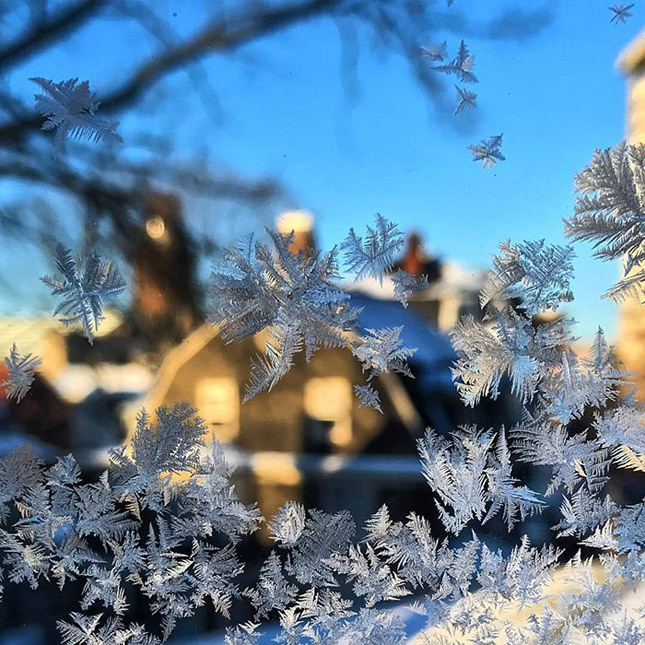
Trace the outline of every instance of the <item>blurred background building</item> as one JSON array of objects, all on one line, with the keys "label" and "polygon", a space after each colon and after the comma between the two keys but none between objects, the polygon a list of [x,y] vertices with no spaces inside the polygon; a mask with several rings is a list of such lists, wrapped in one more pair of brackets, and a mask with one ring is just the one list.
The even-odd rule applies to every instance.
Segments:
[{"label": "blurred background building", "polygon": [[[20,338],[21,349],[42,356],[43,363],[31,392],[18,404],[3,397],[0,403],[0,453],[28,440],[48,462],[71,450],[90,480],[107,467],[109,449],[127,440],[136,427],[137,411],[187,401],[198,410],[236,468],[235,483],[244,502],[257,501],[263,515],[269,519],[287,500],[297,500],[326,511],[350,509],[359,527],[381,504],[388,503],[395,519],[403,519],[412,509],[432,518],[435,510],[421,471],[415,443],[428,425],[447,435],[458,424],[473,423],[488,427],[518,420],[519,407],[509,394],[471,410],[461,405],[449,372],[455,357],[447,333],[462,313],[478,314],[477,297],[484,276],[426,253],[420,233],[411,233],[396,267],[428,278],[428,288],[411,296],[408,309],[395,300],[391,280],[348,283],[354,305],[360,308],[360,329],[403,326],[402,342],[418,350],[410,362],[414,379],[383,373],[372,382],[381,400],[382,413],[359,405],[352,386],[366,382],[359,362],[347,349],[321,349],[308,364],[300,354],[291,370],[269,394],[265,392],[242,404],[252,358],[263,349],[268,336],[263,332],[243,342],[226,344],[219,336],[218,328],[205,321],[195,270],[195,250],[186,234],[179,200],[173,195],[152,192],[143,202],[144,211],[135,244],[131,303],[120,311],[109,309],[92,346],[76,327],[67,328],[49,317],[0,319],[0,350],[8,354],[11,343]],[[315,216],[305,211],[286,211],[275,220],[281,232],[293,232],[292,253],[316,248]],[[262,555],[266,533],[259,533],[260,543],[247,554],[251,571]]]},{"label": "blurred background building", "polygon": [[[302,499],[327,511],[356,505],[359,523],[393,494],[401,494],[414,505],[409,486],[422,484],[415,443],[427,425],[446,433],[461,423],[476,421],[485,426],[509,420],[513,404],[507,399],[474,412],[461,406],[451,381],[450,369],[454,356],[447,334],[462,313],[478,313],[477,296],[484,276],[426,254],[420,234],[411,233],[397,266],[417,275],[428,275],[428,288],[412,296],[408,310],[395,301],[391,279],[348,284],[354,304],[362,309],[358,322],[362,329],[403,326],[403,343],[418,350],[411,362],[414,380],[384,373],[375,380],[384,413],[357,404],[352,385],[365,383],[360,364],[348,349],[322,349],[307,364],[301,356],[289,374],[271,391],[241,404],[253,356],[264,349],[266,333],[240,343],[225,344],[215,327],[205,322],[196,284],[194,252],[187,238],[178,198],[157,192],[148,196],[134,262],[132,304],[122,312],[110,311],[92,346],[76,328],[67,329],[49,318],[0,321],[0,331],[4,330],[4,352],[17,337],[23,340],[20,347],[44,358],[34,390],[18,405],[6,401],[10,421],[55,451],[73,450],[88,472],[104,468],[108,449],[120,443],[133,431],[137,411],[188,400],[199,412],[219,440],[229,445],[249,501],[258,499],[263,513],[269,518],[287,499]],[[316,247],[315,221],[311,212],[287,211],[276,220],[277,230],[293,232],[292,253]],[[411,508],[397,503],[404,516]]]},{"label": "blurred background building", "polygon": [[[618,67],[626,77],[627,86],[626,139],[631,144],[645,144],[645,31],[625,49],[618,60]],[[617,345],[617,354],[629,371],[633,372],[637,387],[637,395],[640,401],[645,401],[645,314],[641,302],[634,300],[627,300],[620,305]]]}]

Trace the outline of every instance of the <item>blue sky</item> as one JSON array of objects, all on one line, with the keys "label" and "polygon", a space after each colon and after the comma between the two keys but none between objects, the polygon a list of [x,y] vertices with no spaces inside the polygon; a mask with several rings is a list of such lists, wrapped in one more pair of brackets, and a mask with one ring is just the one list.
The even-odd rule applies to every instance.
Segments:
[{"label": "blue sky", "polygon": [[[627,25],[610,25],[606,0],[568,0],[549,4],[521,2],[521,6],[550,6],[554,18],[540,34],[522,42],[465,38],[476,59],[478,109],[475,115],[436,115],[412,77],[406,61],[396,56],[379,57],[366,38],[362,41],[356,74],[359,85],[358,98],[349,99],[342,86],[338,29],[330,20],[310,23],[242,49],[232,59],[211,57],[204,64],[223,110],[222,122],[215,123],[212,111],[188,93],[188,81],[178,73],[172,97],[159,88],[143,104],[174,99],[187,118],[159,121],[147,116],[128,117],[122,124],[123,135],[140,128],[142,118],[157,130],[175,129],[180,153],[188,155],[205,147],[213,157],[249,175],[274,175],[294,194],[293,207],[310,209],[315,215],[319,241],[326,249],[343,238],[349,226],[363,228],[378,211],[404,228],[422,231],[430,251],[475,269],[486,266],[499,241],[542,238],[562,244],[562,219],[573,212],[573,174],[589,162],[594,148],[614,145],[624,137],[625,82],[615,67],[616,56],[643,26],[645,3],[638,2]],[[146,47],[129,33],[111,34],[108,21],[55,53],[29,62],[23,73],[60,79],[79,75],[100,88],[115,66]],[[569,308],[579,323],[578,334],[589,337],[600,324],[613,336],[617,308],[599,297],[617,276],[617,267],[592,260],[588,245],[577,245],[575,300]],[[472,161],[466,147],[484,137],[503,132],[506,161],[486,173]],[[520,6],[518,2],[456,0],[455,6],[479,16],[490,15],[496,7]],[[175,10],[180,31],[194,20],[189,3]],[[459,35],[437,33],[434,40],[447,40],[450,53],[459,45]],[[112,45],[125,40],[128,47],[120,52]],[[449,77],[448,92],[454,91]]]}]

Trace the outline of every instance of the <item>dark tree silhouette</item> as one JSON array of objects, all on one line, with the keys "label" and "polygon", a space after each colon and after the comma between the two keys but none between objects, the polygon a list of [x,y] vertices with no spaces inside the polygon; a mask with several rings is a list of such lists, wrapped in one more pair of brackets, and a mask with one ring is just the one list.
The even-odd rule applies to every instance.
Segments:
[{"label": "dark tree silhouette", "polygon": [[[2,3],[0,10],[0,176],[3,181],[19,181],[29,186],[33,196],[42,186],[77,200],[86,216],[86,245],[97,244],[99,235],[117,244],[126,261],[133,262],[136,233],[141,229],[146,195],[152,190],[180,191],[234,204],[262,214],[285,194],[285,188],[270,178],[250,179],[239,173],[200,160],[179,160],[173,153],[174,143],[172,131],[162,139],[143,129],[137,137],[129,136],[123,144],[97,145],[69,142],[64,155],[54,153],[52,135],[41,130],[44,119],[34,108],[33,98],[22,81],[20,95],[13,90],[25,64],[33,59],[73,45],[77,55],[103,55],[100,42],[91,41],[96,51],[78,51],[89,42],[81,37],[100,21],[113,21],[105,29],[115,29],[149,43],[147,55],[132,59],[127,66],[115,65],[107,78],[88,79],[99,98],[101,116],[117,119],[140,110],[145,99],[161,85],[177,83],[177,70],[187,74],[196,93],[208,104],[217,106],[217,85],[208,75],[204,62],[214,56],[227,57],[236,64],[244,47],[263,39],[278,39],[285,30],[313,21],[332,20],[337,23],[344,51],[340,73],[347,91],[356,86],[354,55],[359,42],[404,57],[433,109],[446,114],[453,110],[451,88],[428,64],[420,47],[429,44],[438,30],[453,32],[461,37],[523,39],[541,30],[552,17],[548,9],[520,9],[503,12],[485,23],[470,21],[459,8],[438,0],[236,0],[191,3],[191,9],[199,19],[190,34],[178,34],[170,24],[174,5],[151,4],[143,0],[28,0],[22,3]],[[51,246],[53,230],[37,208],[0,200],[0,232],[26,236]],[[174,108],[172,99],[154,105],[154,117]],[[146,104],[146,117],[141,123],[150,122],[150,105]],[[201,244],[210,249],[210,240],[200,239]]]}]

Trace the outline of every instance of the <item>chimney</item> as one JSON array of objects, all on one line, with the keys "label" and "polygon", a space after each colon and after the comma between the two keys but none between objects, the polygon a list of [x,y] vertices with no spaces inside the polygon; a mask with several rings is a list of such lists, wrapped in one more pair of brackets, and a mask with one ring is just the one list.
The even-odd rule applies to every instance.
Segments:
[{"label": "chimney", "polygon": [[401,268],[408,273],[417,276],[424,274],[426,259],[422,249],[422,241],[420,235],[413,232],[408,235],[406,242],[406,248],[405,253],[400,262]]},{"label": "chimney", "polygon": [[195,280],[195,253],[188,233],[185,228],[178,198],[174,195],[154,192],[145,197],[143,207],[144,224],[138,240],[135,244],[135,282],[134,315],[137,325],[154,347],[165,346],[182,340],[196,322],[198,314]]},{"label": "chimney", "polygon": [[293,231],[293,240],[289,248],[292,253],[296,254],[300,251],[304,252],[309,248],[316,248],[313,230],[314,222],[313,216],[309,211],[303,210],[290,210],[284,212],[277,218],[276,225],[277,231],[284,235],[290,235]]},{"label": "chimney", "polygon": [[430,283],[437,281],[441,276],[441,263],[439,259],[428,255],[425,251],[423,246],[423,242],[420,234],[413,232],[408,235],[406,242],[406,248],[404,254],[401,258],[395,265],[395,269],[401,269],[412,275],[418,276],[425,275]]}]

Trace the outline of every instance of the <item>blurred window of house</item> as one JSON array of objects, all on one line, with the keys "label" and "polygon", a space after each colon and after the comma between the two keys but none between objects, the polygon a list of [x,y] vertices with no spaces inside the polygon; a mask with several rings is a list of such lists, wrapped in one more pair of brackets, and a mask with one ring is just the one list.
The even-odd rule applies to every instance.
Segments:
[{"label": "blurred window of house", "polygon": [[339,376],[333,377],[319,377],[310,379],[305,383],[304,392],[304,409],[309,419],[315,422],[323,422],[319,426],[327,428],[326,439],[329,444],[337,446],[346,446],[352,441],[352,387],[350,382],[347,378]]},{"label": "blurred window of house", "polygon": [[204,378],[199,380],[196,386],[195,400],[199,415],[204,419],[206,423],[215,433],[216,438],[221,441],[229,441],[237,437],[239,431],[240,409],[240,402],[238,384],[234,377],[221,377],[219,378]]}]

